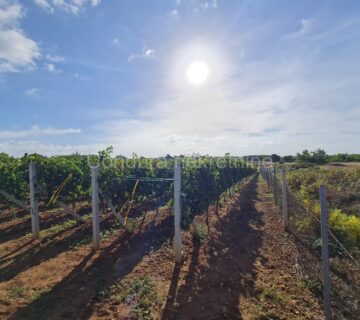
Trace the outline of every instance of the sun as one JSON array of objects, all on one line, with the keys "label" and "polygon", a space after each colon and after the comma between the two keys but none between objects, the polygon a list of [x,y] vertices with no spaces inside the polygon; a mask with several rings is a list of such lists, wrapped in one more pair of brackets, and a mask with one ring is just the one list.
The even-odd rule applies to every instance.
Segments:
[{"label": "sun", "polygon": [[209,73],[209,68],[207,64],[205,62],[201,61],[193,61],[189,66],[186,73],[189,83],[193,85],[200,85],[205,83],[208,77]]}]

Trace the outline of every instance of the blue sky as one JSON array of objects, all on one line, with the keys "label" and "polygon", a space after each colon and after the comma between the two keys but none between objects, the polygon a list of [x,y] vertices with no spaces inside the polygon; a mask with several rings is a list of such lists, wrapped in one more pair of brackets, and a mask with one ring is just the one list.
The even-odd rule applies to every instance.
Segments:
[{"label": "blue sky", "polygon": [[[116,154],[130,155],[134,152],[140,155],[189,154],[195,153],[221,155],[227,152],[236,155],[265,153],[292,154],[305,148],[312,149],[322,147],[330,153],[345,152],[360,152],[359,138],[360,134],[360,1],[328,1],[156,0],[152,1],[122,0],[33,0],[26,1],[0,0],[0,151],[16,155],[34,152],[50,155],[76,152],[91,153],[113,144]],[[200,61],[208,65],[209,75],[202,85],[192,85],[187,78],[187,70],[194,61]]]}]

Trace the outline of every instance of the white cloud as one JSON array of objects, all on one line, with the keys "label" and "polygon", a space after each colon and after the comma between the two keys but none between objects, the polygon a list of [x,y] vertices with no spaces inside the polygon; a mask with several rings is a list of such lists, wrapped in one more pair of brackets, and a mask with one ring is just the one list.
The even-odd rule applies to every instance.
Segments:
[{"label": "white cloud", "polygon": [[198,12],[199,11],[198,9],[206,10],[209,9],[213,9],[218,7],[218,0],[206,0],[208,1],[200,0],[176,0],[176,5],[178,6],[183,5],[187,5],[187,4],[193,7],[194,12]]},{"label": "white cloud", "polygon": [[52,62],[64,62],[65,60],[65,58],[61,56],[47,54],[46,57],[46,59]]},{"label": "white cloud", "polygon": [[54,13],[55,10],[59,10],[76,15],[77,15],[84,6],[89,3],[92,6],[96,6],[100,4],[102,0],[34,0],[37,5],[41,8],[45,10],[50,13]]},{"label": "white cloud", "polygon": [[217,8],[218,6],[217,0],[211,0],[213,1],[202,2],[200,3],[200,7],[205,10],[211,8]]},{"label": "white cloud", "polygon": [[170,12],[170,16],[175,19],[178,19],[179,17],[179,11],[176,9],[175,9]]},{"label": "white cloud", "polygon": [[301,28],[297,31],[293,33],[287,35],[288,38],[295,38],[303,36],[309,33],[313,26],[315,19],[310,18],[308,19],[302,19],[300,22]]},{"label": "white cloud", "polygon": [[89,145],[83,144],[74,145],[66,144],[42,143],[38,141],[28,140],[10,140],[12,141],[0,142],[0,149],[1,151],[14,156],[22,156],[26,153],[30,154],[36,152],[43,155],[53,156],[54,155],[68,155],[73,153],[78,152],[82,154],[93,154],[101,150],[104,150],[108,145],[97,144],[93,144]]},{"label": "white cloud", "polygon": [[35,97],[36,96],[43,91],[43,89],[34,87],[35,88],[32,88],[25,90],[25,94],[31,97]]},{"label": "white cloud", "polygon": [[101,3],[101,0],[91,0],[91,4],[92,6],[96,6]]},{"label": "white cloud", "polygon": [[79,129],[70,128],[66,129],[45,128],[41,128],[38,126],[32,126],[30,129],[26,130],[6,130],[0,131],[0,140],[13,139],[25,138],[37,136],[61,136],[71,134],[76,134],[81,133],[81,130]]},{"label": "white cloud", "polygon": [[39,48],[36,42],[26,36],[19,25],[19,21],[24,15],[23,9],[21,5],[14,1],[1,0],[0,3],[0,72],[18,72],[35,68],[36,65],[35,60],[41,57]]},{"label": "white cloud", "polygon": [[[338,69],[329,67],[333,61],[313,63],[308,57],[302,55],[301,59],[285,59],[280,62],[274,61],[273,57],[265,60],[243,61],[240,69],[237,61],[229,67],[230,72],[220,81],[210,82],[202,87],[192,87],[188,85],[165,88],[163,83],[152,102],[146,104],[135,113],[117,115],[115,109],[110,120],[103,121],[95,127],[97,143],[112,144],[117,152],[128,156],[133,152],[141,155],[154,156],[169,154],[190,154],[195,153],[219,155],[229,152],[238,155],[264,153],[295,153],[304,149],[324,148],[329,152],[356,152],[356,133],[360,134],[358,124],[360,120],[359,94],[355,93],[359,78],[359,74],[350,69],[343,68],[346,60],[340,61]],[[214,66],[210,61],[209,65],[215,78]],[[328,81],[339,78],[343,81]],[[175,74],[176,79],[182,74]]]},{"label": "white cloud", "polygon": [[38,6],[52,14],[53,12],[54,14],[54,8],[49,4],[47,0],[35,0],[35,2]]},{"label": "white cloud", "polygon": [[75,73],[74,76],[76,79],[83,80],[89,80],[89,77],[83,76],[78,73]]},{"label": "white cloud", "polygon": [[12,27],[18,23],[18,20],[22,18],[24,13],[23,10],[22,6],[16,3],[17,2],[0,1],[0,26],[3,27],[9,26]]},{"label": "white cloud", "polygon": [[111,41],[111,45],[114,46],[119,47],[120,45],[120,40],[116,37],[114,37]]},{"label": "white cloud", "polygon": [[313,24],[314,20],[315,19],[302,19],[301,22],[302,27],[301,28],[299,32],[300,34],[304,34],[308,32],[311,28]]},{"label": "white cloud", "polygon": [[56,74],[60,74],[64,71],[61,69],[57,68],[54,64],[50,63],[45,63],[44,65],[46,70],[51,73]]},{"label": "white cloud", "polygon": [[130,62],[137,59],[146,59],[153,58],[155,55],[155,50],[144,47],[141,53],[136,53],[132,54],[128,57],[128,61]]}]

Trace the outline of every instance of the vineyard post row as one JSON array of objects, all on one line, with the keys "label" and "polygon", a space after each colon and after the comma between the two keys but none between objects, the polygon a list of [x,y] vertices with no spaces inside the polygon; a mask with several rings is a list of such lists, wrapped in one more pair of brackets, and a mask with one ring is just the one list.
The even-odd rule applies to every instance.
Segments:
[{"label": "vineyard post row", "polygon": [[[177,263],[181,263],[181,257],[182,239],[180,223],[181,223],[181,181],[182,165],[181,161],[174,161],[174,178],[172,179],[174,182],[174,211],[175,215],[174,220],[174,230],[175,228],[174,245],[175,259]],[[98,182],[99,178],[99,165],[91,166],[91,181],[92,203],[92,214],[93,236],[93,245],[95,250],[100,250],[100,235],[99,200],[99,195],[100,191]],[[111,209],[113,212],[114,210],[113,205]]]},{"label": "vineyard post row", "polygon": [[99,250],[100,248],[100,228],[99,207],[99,187],[98,183],[99,171],[99,167],[100,166],[96,165],[91,167],[91,181],[92,203],[92,216],[93,238],[93,245],[95,250]]},{"label": "vineyard post row", "polygon": [[181,248],[182,246],[181,229],[180,225],[181,221],[181,178],[182,166],[181,162],[175,161],[174,164],[174,208],[175,212],[174,223],[175,226],[174,241],[175,259],[177,263],[181,263]]},{"label": "vineyard post row", "polygon": [[[329,234],[328,223],[328,212],[326,196],[326,185],[321,185],[319,189],[320,211],[321,236],[322,250],[323,287],[324,311],[326,320],[332,320],[330,284],[329,263],[328,232]],[[279,204],[278,201],[277,186],[276,165],[272,166],[264,166],[260,168],[261,175],[266,182],[270,190],[274,197],[275,204]],[[281,178],[282,192],[281,196],[282,200],[281,206],[283,210],[283,222],[285,231],[289,231],[288,226],[289,225],[288,216],[287,190],[286,181],[286,170],[281,167]]]},{"label": "vineyard post row", "polygon": [[[10,201],[19,206],[25,210],[30,212],[31,216],[31,227],[33,238],[38,240],[40,231],[38,205],[36,197],[36,191],[37,175],[36,164],[31,162],[29,165],[29,183],[30,207],[20,200],[3,190],[0,190],[0,194],[5,197]],[[175,259],[177,263],[181,262],[181,256],[182,240],[180,223],[181,225],[181,183],[182,165],[181,161],[174,161],[174,179],[164,179],[174,181],[174,214],[175,212],[174,223],[175,232],[174,243]],[[91,166],[91,181],[92,203],[92,218],[93,240],[93,245],[95,250],[100,250],[100,206],[99,195],[101,192],[98,181],[99,179],[99,165]],[[63,208],[65,212],[72,215],[77,221],[84,222],[81,217],[64,203],[60,201],[57,203]],[[124,224],[124,219],[116,213],[111,201],[108,204],[113,214]]]},{"label": "vineyard post row", "polygon": [[39,230],[40,232],[39,224],[39,220],[38,207],[36,199],[36,179],[37,181],[36,172],[36,167],[35,163],[29,163],[29,178],[30,200],[30,207],[25,203],[14,196],[14,195],[10,194],[4,190],[0,190],[0,194],[11,202],[22,208],[23,210],[28,211],[31,215],[31,224],[32,234],[35,239],[39,238]]},{"label": "vineyard post row", "polygon": [[33,236],[35,239],[39,238],[39,220],[38,207],[36,199],[36,192],[35,188],[36,184],[36,166],[32,161],[29,165],[29,180],[30,196],[31,216],[32,232]]}]

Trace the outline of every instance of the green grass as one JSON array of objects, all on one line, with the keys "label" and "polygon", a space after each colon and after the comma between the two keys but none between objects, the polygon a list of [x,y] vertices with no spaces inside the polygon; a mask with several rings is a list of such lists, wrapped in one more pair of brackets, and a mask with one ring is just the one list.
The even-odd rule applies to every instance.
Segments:
[{"label": "green grass", "polygon": [[100,290],[97,297],[99,302],[110,299],[112,301],[118,303],[125,303],[131,307],[132,317],[135,319],[148,320],[152,319],[151,312],[152,309],[161,305],[163,301],[159,296],[156,290],[156,286],[150,277],[146,276],[142,278],[135,278],[121,281],[108,288]]},{"label": "green grass", "polygon": [[310,290],[313,293],[318,296],[321,296],[322,294],[322,282],[317,279],[304,279],[306,278],[299,280],[297,284],[301,288]]},{"label": "green grass", "polygon": [[167,239],[162,245],[163,248],[172,248],[172,243],[171,239]]},{"label": "green grass", "polygon": [[25,297],[27,292],[27,288],[25,287],[15,286],[13,286],[8,289],[7,295],[9,299],[14,299],[18,298]]},{"label": "green grass", "polygon": [[125,227],[127,231],[131,233],[134,232],[135,229],[139,227],[139,223],[138,219],[134,218],[128,218],[126,222],[126,226]]},{"label": "green grass", "polygon": [[283,301],[284,299],[284,297],[280,294],[277,292],[277,288],[273,285],[268,287],[263,288],[263,290],[260,296],[260,300],[262,300],[269,299],[279,303]]},{"label": "green grass", "polygon": [[[122,225],[118,221],[113,224],[112,225],[102,229],[100,233],[101,240],[105,240],[109,238],[115,234],[121,227],[122,229]],[[79,239],[73,240],[67,244],[67,248],[71,250],[75,249],[79,249],[82,246],[91,243],[92,239],[92,235],[87,235],[84,237]]]},{"label": "green grass", "polygon": [[[40,238],[45,239],[47,244],[48,244],[54,241],[51,238],[79,224],[78,223],[77,220],[72,219],[68,219],[61,223],[53,225],[49,228],[40,231]],[[62,243],[66,248],[72,249],[76,249],[83,245],[87,244],[91,242],[91,236],[86,236],[86,237],[70,241],[65,239]],[[90,215],[84,215],[82,218],[86,221],[92,220]],[[32,232],[27,232],[24,237],[32,237]],[[110,235],[106,234],[105,238]],[[105,233],[107,232],[105,229]]]},{"label": "green grass", "polygon": [[91,243],[92,239],[92,236],[89,235],[84,238],[79,239],[69,242],[68,246],[67,246],[69,250],[79,249],[82,246]]},{"label": "green grass", "polygon": [[225,200],[222,198],[220,198],[218,202],[219,208],[221,208],[225,206]]},{"label": "green grass", "polygon": [[[61,223],[52,225],[50,228],[46,229],[40,231],[40,238],[46,238],[50,237],[77,225],[78,224],[77,220],[73,219],[68,219]],[[83,220],[87,222],[91,220],[91,216],[89,214],[82,216]],[[25,235],[25,237],[32,237],[32,233],[28,231]]]},{"label": "green grass", "polygon": [[194,238],[195,238],[201,242],[205,242],[209,237],[208,228],[206,224],[202,223],[193,222],[192,229],[193,234]]},{"label": "green grass", "polygon": [[50,237],[65,230],[74,226],[78,223],[76,222],[78,221],[70,219],[65,221],[61,224],[58,224],[54,225],[47,229],[40,231],[40,237],[43,238]]},{"label": "green grass", "polygon": [[40,299],[41,298],[46,295],[47,291],[46,289],[41,288],[36,290],[32,293],[32,300]]}]

